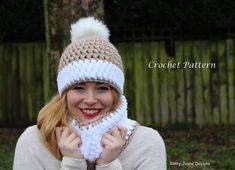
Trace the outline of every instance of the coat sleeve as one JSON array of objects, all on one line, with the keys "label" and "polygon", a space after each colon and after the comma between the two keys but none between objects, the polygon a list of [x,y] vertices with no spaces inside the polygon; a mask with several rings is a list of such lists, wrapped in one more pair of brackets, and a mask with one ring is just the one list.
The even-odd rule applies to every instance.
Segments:
[{"label": "coat sleeve", "polygon": [[157,131],[147,127],[142,126],[133,137],[130,142],[126,149],[120,154],[119,158],[113,161],[109,164],[101,166],[96,166],[96,170],[123,170],[121,169],[130,170],[165,170],[167,169],[166,164],[166,153],[164,141]]},{"label": "coat sleeve", "polygon": [[45,152],[46,149],[39,139],[39,135],[38,137],[37,132],[36,130],[32,128],[28,128],[20,137],[17,142],[16,149],[15,147],[15,152],[13,164],[13,170],[44,170],[50,168],[48,169],[55,170],[82,170],[87,169],[87,165],[85,160],[81,159],[76,159],[65,157],[63,157],[62,161],[57,160],[48,155],[49,151]]},{"label": "coat sleeve", "polygon": [[32,170],[30,169],[38,170],[42,170],[44,169],[43,165],[35,156],[33,149],[33,141],[31,144],[30,139],[30,138],[23,133],[18,140],[17,143],[15,150],[15,152],[13,164],[13,170]]},{"label": "coat sleeve", "polygon": [[110,163],[106,165],[98,166],[96,166],[96,170],[122,170],[121,161],[120,163],[119,159],[116,159]]},{"label": "coat sleeve", "polygon": [[61,166],[60,170],[83,170],[87,169],[87,165],[85,160],[83,159],[76,159],[67,157],[63,157],[61,164]]},{"label": "coat sleeve", "polygon": [[137,148],[135,152],[137,152],[135,160],[135,168],[133,169],[140,170],[146,169],[151,170],[166,170],[166,151],[164,142],[162,138],[157,131],[154,130],[150,128],[148,128],[148,133],[142,136],[141,141],[136,147]]}]

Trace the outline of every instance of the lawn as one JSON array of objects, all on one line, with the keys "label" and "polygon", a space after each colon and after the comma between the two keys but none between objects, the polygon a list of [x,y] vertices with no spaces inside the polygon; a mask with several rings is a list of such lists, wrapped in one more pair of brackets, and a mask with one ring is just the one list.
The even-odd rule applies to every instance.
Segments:
[{"label": "lawn", "polygon": [[12,168],[14,153],[15,146],[18,138],[23,131],[22,129],[10,129],[0,128],[0,170],[11,170]]},{"label": "lawn", "polygon": [[[166,129],[159,128],[158,132],[159,131],[163,138],[165,142],[167,151],[167,165],[169,170],[178,169],[186,170],[195,169],[199,169],[218,170],[216,169],[235,170],[235,127],[227,127],[220,125],[212,125],[199,128],[164,128]],[[10,129],[0,128],[0,170],[11,170],[13,161],[15,145],[17,140],[19,136],[23,131],[22,129]]]},{"label": "lawn", "polygon": [[235,170],[235,127],[225,127],[221,125],[211,125],[209,126],[205,126],[201,128],[192,128],[188,129],[186,128],[179,130],[175,130],[169,129],[159,130],[164,139],[166,144],[168,164],[168,169],[188,169],[192,169],[224,170]]}]

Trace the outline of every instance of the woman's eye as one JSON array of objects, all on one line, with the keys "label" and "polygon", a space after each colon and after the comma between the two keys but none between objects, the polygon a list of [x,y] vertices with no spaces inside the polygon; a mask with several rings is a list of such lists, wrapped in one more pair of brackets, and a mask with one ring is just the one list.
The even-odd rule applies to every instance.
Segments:
[{"label": "woman's eye", "polygon": [[107,91],[111,88],[105,86],[101,86],[97,88],[99,89],[97,90]]},{"label": "woman's eye", "polygon": [[81,90],[83,90],[85,88],[80,86],[76,86],[72,89]]}]

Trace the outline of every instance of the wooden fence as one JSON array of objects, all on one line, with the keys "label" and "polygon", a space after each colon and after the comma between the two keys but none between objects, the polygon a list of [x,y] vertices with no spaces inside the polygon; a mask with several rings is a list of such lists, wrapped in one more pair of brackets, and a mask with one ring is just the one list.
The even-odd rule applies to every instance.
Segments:
[{"label": "wooden fence", "polygon": [[0,126],[12,126],[10,127],[26,126],[36,122],[37,113],[43,105],[47,98],[49,84],[48,77],[48,59],[45,52],[45,45],[41,43],[25,43],[21,44],[6,44],[0,45]]},{"label": "wooden fence", "polygon": [[[235,39],[226,39],[228,40],[206,41],[175,41],[175,57],[169,57],[165,50],[164,42],[121,43],[116,45],[123,59],[125,70],[125,94],[127,97],[129,105],[129,116],[143,124],[157,126],[173,125],[179,123],[186,123],[200,125],[216,123],[235,124]],[[49,98],[48,94],[49,80],[48,75],[49,66],[44,43],[30,43],[26,44],[0,44],[0,126],[25,126],[35,123],[37,114],[40,109]]]}]

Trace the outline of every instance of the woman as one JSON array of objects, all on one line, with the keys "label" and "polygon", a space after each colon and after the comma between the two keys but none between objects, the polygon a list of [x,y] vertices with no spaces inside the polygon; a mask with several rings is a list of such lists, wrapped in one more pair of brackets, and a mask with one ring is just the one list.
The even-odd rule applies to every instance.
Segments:
[{"label": "woman", "polygon": [[123,94],[124,80],[124,72],[121,58],[117,50],[108,40],[109,35],[109,31],[105,25],[91,17],[83,18],[71,26],[71,44],[66,48],[61,57],[58,69],[57,84],[59,94],[52,99],[48,104],[43,107],[39,113],[38,118],[37,125],[28,127],[18,140],[15,153],[13,170],[19,170],[30,169],[39,170],[43,169],[58,170],[81,169],[114,170],[147,170],[166,169],[166,156],[164,143],[158,132],[150,128],[138,125],[136,121],[131,120],[127,118],[127,101]]}]

